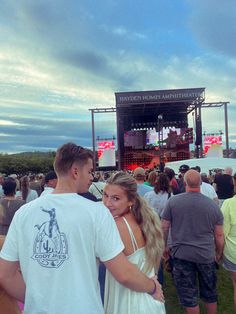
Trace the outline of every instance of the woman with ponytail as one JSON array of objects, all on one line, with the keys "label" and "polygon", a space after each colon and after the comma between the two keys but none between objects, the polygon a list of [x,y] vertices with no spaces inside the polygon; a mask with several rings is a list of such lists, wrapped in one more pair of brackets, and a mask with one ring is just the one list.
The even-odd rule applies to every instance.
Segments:
[{"label": "woman with ponytail", "polygon": [[29,186],[29,177],[27,176],[23,176],[20,181],[20,191],[17,191],[16,193],[16,197],[21,198],[27,203],[37,198],[38,198],[38,194],[35,190],[31,190]]},{"label": "woman with ponytail", "polygon": [[[164,248],[163,236],[160,224],[160,220],[158,216],[137,193],[137,185],[133,177],[123,172],[119,172],[109,178],[104,189],[103,197],[103,201],[110,211],[116,222],[120,235],[125,247],[124,252],[130,262],[134,264],[149,277],[153,277],[158,269]],[[126,288],[118,283],[107,270],[106,278],[104,306],[106,314],[146,314],[165,314],[165,308],[163,303],[155,300],[149,295],[145,293],[136,292]]]}]

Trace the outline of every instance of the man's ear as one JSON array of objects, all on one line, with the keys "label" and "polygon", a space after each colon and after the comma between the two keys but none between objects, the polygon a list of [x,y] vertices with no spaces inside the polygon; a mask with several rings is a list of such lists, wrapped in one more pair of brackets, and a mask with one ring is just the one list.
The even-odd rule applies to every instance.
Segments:
[{"label": "man's ear", "polygon": [[71,169],[70,169],[72,177],[75,179],[77,178],[79,173],[79,169],[78,165],[74,163],[71,167]]}]

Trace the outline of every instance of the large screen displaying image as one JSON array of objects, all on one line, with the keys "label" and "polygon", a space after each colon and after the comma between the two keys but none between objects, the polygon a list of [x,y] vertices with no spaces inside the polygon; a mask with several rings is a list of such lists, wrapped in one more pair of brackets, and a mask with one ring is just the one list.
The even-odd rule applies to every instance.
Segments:
[{"label": "large screen displaying image", "polygon": [[113,167],[116,165],[115,150],[115,145],[114,140],[110,140],[108,141],[101,141],[97,142],[98,148],[98,159],[99,167]]},{"label": "large screen displaying image", "polygon": [[129,147],[135,149],[142,149],[144,148],[146,144],[145,139],[146,141],[146,131],[142,130],[139,130],[135,131],[126,131],[124,134],[124,145],[125,147]]},{"label": "large screen displaying image", "polygon": [[210,148],[214,145],[215,147],[217,146],[221,147],[222,145],[222,136],[205,136],[204,139],[204,150],[205,154],[207,154]]},{"label": "large screen displaying image", "polygon": [[146,131],[146,145],[158,146],[162,145],[162,147],[170,148],[174,148],[178,145],[188,144],[193,143],[193,129],[191,128],[187,128],[163,127],[159,134],[156,130],[155,128]]}]

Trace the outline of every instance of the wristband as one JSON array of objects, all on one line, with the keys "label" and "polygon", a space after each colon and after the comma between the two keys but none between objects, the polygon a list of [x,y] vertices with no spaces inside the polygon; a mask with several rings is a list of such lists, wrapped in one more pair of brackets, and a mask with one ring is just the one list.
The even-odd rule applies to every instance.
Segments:
[{"label": "wristband", "polygon": [[156,283],[152,278],[152,282],[153,280],[155,287],[154,285],[154,289],[150,292],[147,293],[152,296],[156,293],[157,288]]}]

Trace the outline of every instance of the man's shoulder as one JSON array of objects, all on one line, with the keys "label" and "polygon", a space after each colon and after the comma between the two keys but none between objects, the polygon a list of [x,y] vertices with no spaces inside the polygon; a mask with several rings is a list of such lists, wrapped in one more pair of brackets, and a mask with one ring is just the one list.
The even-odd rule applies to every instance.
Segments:
[{"label": "man's shoulder", "polygon": [[55,190],[53,188],[49,187],[45,187],[40,196],[43,196],[51,193]]},{"label": "man's shoulder", "polygon": [[210,203],[212,200],[201,193],[199,192],[183,192],[185,193],[176,194],[178,195],[173,195],[169,200],[169,202],[185,202],[189,201],[192,202],[196,202],[196,199],[206,201],[204,200],[208,201],[209,199]]},{"label": "man's shoulder", "polygon": [[221,208],[222,209],[228,206],[228,207],[232,209],[234,215],[234,211],[236,213],[235,209],[236,205],[236,195],[232,197],[224,200],[223,204]]},{"label": "man's shoulder", "polygon": [[221,175],[217,177],[216,177],[215,181],[216,183],[221,182],[221,183],[224,182],[231,182],[232,180],[232,176],[228,174],[223,174]]},{"label": "man's shoulder", "polygon": [[137,190],[139,195],[143,196],[148,192],[153,190],[153,188],[144,184],[144,183],[140,184],[137,184]]},{"label": "man's shoulder", "polygon": [[78,195],[78,207],[81,208],[88,213],[89,213],[93,216],[96,216],[96,219],[101,219],[98,217],[104,217],[108,215],[110,215],[110,213],[107,207],[100,201],[94,202],[96,201],[91,200],[80,195]]},{"label": "man's shoulder", "polygon": [[146,197],[150,197],[154,195],[157,195],[154,190],[155,189],[150,189],[152,190],[148,190],[145,194],[144,196]]},{"label": "man's shoulder", "polygon": [[149,191],[152,191],[153,189],[153,187],[147,185],[144,183],[140,183],[142,184],[137,184],[138,188]]},{"label": "man's shoulder", "polygon": [[212,187],[212,185],[203,181],[202,182],[201,184],[202,186],[207,188],[208,187]]},{"label": "man's shoulder", "polygon": [[187,192],[183,192],[172,196],[169,200],[176,201],[184,199],[189,197],[188,193]]},{"label": "man's shoulder", "polygon": [[210,184],[205,182],[202,182],[201,187],[201,189],[211,191],[215,191],[214,187]]},{"label": "man's shoulder", "polygon": [[34,196],[38,196],[38,194],[36,190],[32,189],[30,189],[29,192],[30,195]]},{"label": "man's shoulder", "polygon": [[195,201],[197,205],[198,206],[204,208],[204,210],[208,211],[219,211],[219,207],[213,199],[208,196],[205,195],[201,193],[197,193],[198,195],[198,199],[196,200]]},{"label": "man's shoulder", "polygon": [[233,177],[232,176],[228,174],[224,174],[223,177],[224,182],[228,183],[229,184],[233,184]]},{"label": "man's shoulder", "polygon": [[30,216],[35,214],[37,210],[42,208],[47,209],[48,207],[55,208],[61,212],[65,212],[66,213],[68,209],[73,209],[77,210],[72,212],[77,213],[81,216],[83,214],[91,216],[96,216],[103,215],[108,210],[103,203],[99,202],[95,202],[88,199],[75,193],[72,194],[68,193],[63,194],[47,194],[42,197],[37,198],[22,206],[18,211],[18,215],[22,217],[22,218]]},{"label": "man's shoulder", "polygon": [[172,196],[168,201],[170,208],[176,208],[179,210],[186,208],[191,208],[196,210],[194,211],[200,211],[204,210],[205,213],[219,213],[220,210],[218,205],[209,197],[199,192],[187,192]]}]

